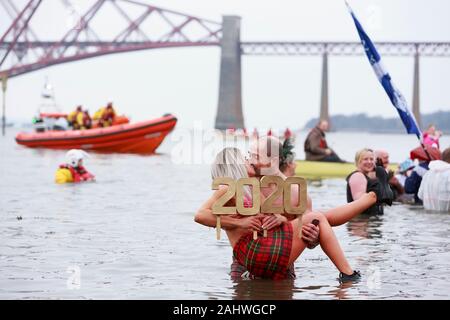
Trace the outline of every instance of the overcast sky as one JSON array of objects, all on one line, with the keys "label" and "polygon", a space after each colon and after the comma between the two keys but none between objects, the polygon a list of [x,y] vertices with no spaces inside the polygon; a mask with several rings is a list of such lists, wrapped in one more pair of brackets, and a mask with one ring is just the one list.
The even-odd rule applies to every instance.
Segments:
[{"label": "overcast sky", "polygon": [[[113,101],[119,111],[131,116],[134,121],[156,117],[168,112],[177,115],[180,127],[192,127],[196,121],[201,121],[204,127],[213,127],[218,101],[220,49],[215,47],[177,49],[160,49],[106,56],[52,67],[11,79],[8,84],[7,101],[7,115],[13,118],[30,119],[41,102],[40,96],[46,75],[55,88],[57,102],[68,112],[78,104],[82,104],[93,112],[108,101]],[[241,41],[358,41],[357,33],[343,0],[276,0],[141,0],[151,4],[220,22],[222,15],[241,15]],[[244,118],[247,127],[300,128],[311,118],[318,116],[320,99],[321,57],[268,57],[242,56],[242,65]],[[450,41],[450,0],[348,0],[373,41]],[[353,57],[331,57],[329,61],[330,114],[344,114],[365,113],[393,118],[397,115],[371,69],[365,56]],[[421,107],[423,113],[450,109],[450,58],[422,58],[421,63]],[[33,27],[42,40],[58,38],[57,31],[64,32],[70,14],[54,1],[44,0],[35,17]],[[412,96],[413,70],[413,57],[384,57],[384,63],[397,86],[410,103]],[[106,32],[119,23],[116,16],[107,14],[96,22],[95,29]],[[0,34],[7,28],[10,19],[0,6]],[[81,9],[93,2],[86,0],[73,1]]]}]

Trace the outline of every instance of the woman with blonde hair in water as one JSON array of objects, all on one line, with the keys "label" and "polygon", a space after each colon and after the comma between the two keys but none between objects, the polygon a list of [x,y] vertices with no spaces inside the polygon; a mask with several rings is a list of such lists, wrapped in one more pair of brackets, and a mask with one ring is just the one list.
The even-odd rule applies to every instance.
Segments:
[{"label": "woman with blonde hair in water", "polygon": [[[300,227],[299,218],[284,222],[267,232],[267,237],[263,237],[262,234],[253,240],[253,231],[261,232],[265,214],[259,214],[254,216],[221,216],[221,226],[225,230],[233,250],[233,255],[255,278],[284,279],[289,277],[289,271],[296,260],[308,245],[300,236]],[[352,281],[360,278],[359,272],[353,270],[346,259],[330,225],[339,225],[347,221],[377,202],[377,197],[381,200],[380,186],[374,184],[369,192],[358,200],[323,213],[308,210],[302,216],[302,225],[310,223],[314,220],[318,220],[320,227],[319,241],[322,249],[332,261],[340,272],[339,277],[341,281]],[[229,177],[233,179],[245,178],[249,176],[247,172],[254,172],[245,160],[239,150],[235,148],[225,148],[217,156],[212,166],[212,179],[219,177]],[[228,189],[227,185],[216,190],[213,194],[201,207],[195,216],[195,221],[206,226],[216,227],[216,217],[212,212],[212,206]],[[226,205],[235,205],[234,198]]]},{"label": "woman with blonde hair in water", "polygon": [[[384,190],[386,195],[382,197],[393,199],[394,195],[388,184],[388,176],[384,168],[376,165],[374,151],[371,149],[365,148],[358,151],[355,156],[355,160],[356,170],[349,174],[346,179],[347,183],[347,202],[351,203],[353,201],[357,200],[366,193],[371,184],[379,182],[388,186]],[[367,214],[383,214],[384,212],[383,205],[379,203],[373,205],[363,212]],[[392,201],[387,201],[388,206],[392,204]]]}]

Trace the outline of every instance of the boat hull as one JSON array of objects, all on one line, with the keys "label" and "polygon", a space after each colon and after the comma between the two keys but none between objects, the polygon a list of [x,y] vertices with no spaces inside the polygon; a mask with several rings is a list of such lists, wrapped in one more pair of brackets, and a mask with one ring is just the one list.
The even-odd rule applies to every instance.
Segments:
[{"label": "boat hull", "polygon": [[71,149],[80,149],[101,152],[133,153],[142,154],[150,154],[154,152],[176,125],[177,119],[172,115],[132,124],[128,124],[118,125],[110,127],[86,130],[66,131],[54,131],[39,133],[19,133],[16,137],[16,142],[21,145],[32,148]]},{"label": "boat hull", "polygon": [[[303,177],[307,179],[315,180],[335,178],[345,178],[352,172],[356,170],[355,163],[339,163],[331,162],[309,161],[305,161],[301,160],[297,162],[296,175]],[[397,164],[390,164],[390,169],[395,171]]]}]

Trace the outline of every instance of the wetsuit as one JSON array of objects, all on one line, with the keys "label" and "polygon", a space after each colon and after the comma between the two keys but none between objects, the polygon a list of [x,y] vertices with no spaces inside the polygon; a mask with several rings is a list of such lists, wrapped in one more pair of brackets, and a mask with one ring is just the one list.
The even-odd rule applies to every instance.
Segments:
[{"label": "wetsuit", "polygon": [[[364,211],[362,214],[369,214],[373,215],[380,214],[384,214],[384,209],[382,205],[377,205],[375,204]],[[354,171],[348,175],[346,179],[347,183],[347,202],[349,203],[354,201],[349,183],[349,180],[351,176],[357,172],[361,172],[359,171]],[[371,179],[368,176],[364,174],[365,179],[366,178],[368,184]],[[367,191],[367,184],[366,186],[366,193]]]}]

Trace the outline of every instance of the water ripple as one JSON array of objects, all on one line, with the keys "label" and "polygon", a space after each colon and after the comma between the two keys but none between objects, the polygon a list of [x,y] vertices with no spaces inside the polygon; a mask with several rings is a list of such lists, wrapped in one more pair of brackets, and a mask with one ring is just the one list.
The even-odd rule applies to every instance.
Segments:
[{"label": "water ripple", "polygon": [[[295,266],[297,279],[290,281],[231,281],[228,274],[231,261],[231,250],[226,239],[215,241],[215,229],[198,226],[193,221],[193,215],[205,199],[211,194],[209,168],[204,165],[173,165],[170,159],[170,145],[163,145],[159,155],[151,157],[93,154],[87,166],[99,179],[94,184],[58,186],[53,183],[54,170],[64,158],[64,151],[34,150],[17,147],[10,138],[1,140],[0,220],[0,298],[15,299],[306,299],[449,299],[450,245],[448,238],[450,230],[450,214],[425,212],[422,208],[393,205],[380,217],[358,217],[349,223],[334,229],[344,251],[352,266],[362,272],[362,282],[351,285],[340,285],[337,279],[338,271],[319,248],[304,251]],[[315,208],[322,210],[345,203],[345,180],[328,180],[318,184],[310,184],[309,189]],[[70,280],[75,271],[80,273],[79,287],[71,285]],[[15,173],[18,167],[21,171],[20,179]]]}]

